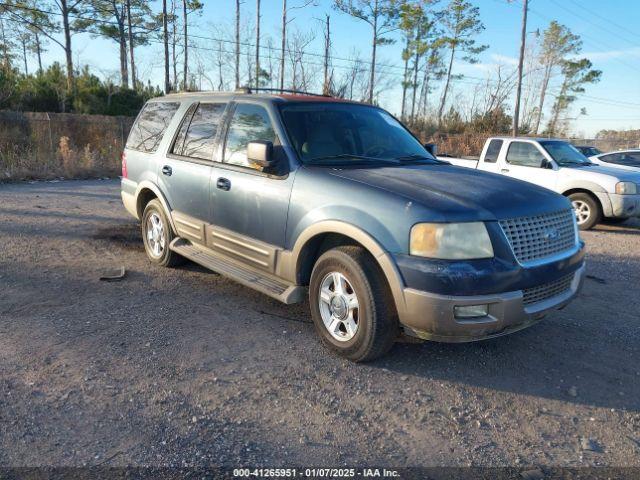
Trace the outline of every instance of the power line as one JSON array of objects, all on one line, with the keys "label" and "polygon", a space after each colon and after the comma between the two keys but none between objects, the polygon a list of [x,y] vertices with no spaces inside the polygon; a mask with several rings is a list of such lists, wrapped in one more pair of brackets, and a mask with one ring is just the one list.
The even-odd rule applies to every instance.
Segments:
[{"label": "power line", "polygon": [[580,8],[581,8],[590,14],[595,16],[611,24],[615,27],[619,29],[624,30],[630,34],[639,38],[640,38],[640,34],[629,29],[611,20],[606,18],[594,11],[589,9],[578,3],[574,0],[570,0],[573,4]]},{"label": "power line", "polygon": [[[598,47],[603,47],[609,50],[616,50],[616,48],[590,36],[584,33],[579,34],[586,39],[587,39],[594,45]],[[618,62],[622,65],[635,71],[636,72],[640,72],[640,70],[635,66],[613,56],[612,59]],[[549,17],[530,7],[529,11],[541,18],[547,21],[553,21],[555,20]],[[607,50],[602,51],[597,51],[594,53],[607,53]],[[514,3],[520,3],[521,5],[521,0],[514,0]],[[555,0],[549,0],[553,2]],[[570,13],[574,13],[572,12],[569,10]]]}]

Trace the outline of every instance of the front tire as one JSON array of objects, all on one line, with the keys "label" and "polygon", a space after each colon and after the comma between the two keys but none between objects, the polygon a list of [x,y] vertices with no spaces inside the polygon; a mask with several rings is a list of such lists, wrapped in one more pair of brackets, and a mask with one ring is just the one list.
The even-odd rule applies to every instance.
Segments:
[{"label": "front tire", "polygon": [[170,223],[159,200],[155,199],[149,201],[144,210],[142,219],[141,230],[146,253],[148,258],[153,262],[162,266],[171,267],[179,265],[183,262],[183,258],[169,249],[170,242],[175,238]]},{"label": "front tire", "polygon": [[602,220],[602,210],[597,200],[587,193],[575,193],[568,196],[570,200],[575,213],[578,226],[580,230],[588,230],[592,228]]},{"label": "front tire", "polygon": [[399,333],[398,321],[386,280],[375,261],[363,248],[355,246],[342,246],[327,251],[317,261],[312,272],[309,292],[311,312],[316,331],[325,346],[339,355],[355,362],[369,361],[388,353]]}]

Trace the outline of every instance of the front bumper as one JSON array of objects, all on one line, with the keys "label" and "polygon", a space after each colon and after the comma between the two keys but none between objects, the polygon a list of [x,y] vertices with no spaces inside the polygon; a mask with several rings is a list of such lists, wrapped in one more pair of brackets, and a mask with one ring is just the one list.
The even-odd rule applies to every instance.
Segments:
[{"label": "front bumper", "polygon": [[[439,295],[409,288],[404,288],[405,309],[400,319],[405,333],[419,338],[445,342],[469,342],[503,335],[523,329],[539,321],[550,311],[560,309],[567,305],[579,291],[584,281],[585,269],[584,264],[573,273],[569,288],[555,295],[534,303],[525,304],[522,290],[498,294],[466,296]],[[488,316],[469,319],[459,319],[454,316],[454,306],[488,304]]]},{"label": "front bumper", "polygon": [[623,195],[608,193],[612,208],[612,212],[611,217],[620,218],[640,217],[640,195]]}]

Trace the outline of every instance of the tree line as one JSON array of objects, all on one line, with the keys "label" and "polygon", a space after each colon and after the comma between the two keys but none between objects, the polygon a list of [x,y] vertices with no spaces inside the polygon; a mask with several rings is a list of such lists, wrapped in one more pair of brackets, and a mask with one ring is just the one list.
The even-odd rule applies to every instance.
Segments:
[{"label": "tree line", "polygon": [[[461,63],[475,64],[490,46],[478,43],[484,28],[479,7],[470,0],[332,0],[331,8],[323,11],[311,0],[282,0],[279,32],[264,31],[261,0],[256,0],[251,17],[243,1],[226,2],[235,9],[232,24],[202,25],[203,0],[160,0],[153,4],[144,0],[3,0],[0,4],[0,108],[30,110],[76,111],[86,113],[131,114],[148,98],[163,92],[186,90],[228,90],[244,86],[311,91],[377,104],[386,91],[400,90],[399,105],[384,105],[423,133],[508,132],[517,71],[512,63],[495,64],[484,78],[464,76],[455,71]],[[567,27],[553,20],[544,31],[533,33],[524,56],[520,133],[562,135],[570,127],[572,106],[588,84],[599,81],[602,72],[594,69],[589,59],[581,57],[582,40]],[[93,72],[74,64],[74,43],[79,32],[111,40],[117,47],[119,66],[118,74]],[[365,52],[356,51],[335,53],[330,22],[338,15],[347,16],[370,30]],[[150,65],[137,65],[138,49],[150,46],[162,49],[163,89],[149,83]],[[312,25],[298,26],[294,20],[301,9],[319,11]],[[402,45],[400,59],[380,61],[386,46],[398,42]],[[44,51],[58,49],[61,61],[45,67],[41,62]],[[320,42],[324,47],[321,53],[312,47]],[[32,59],[37,59],[37,68],[31,67]]]}]

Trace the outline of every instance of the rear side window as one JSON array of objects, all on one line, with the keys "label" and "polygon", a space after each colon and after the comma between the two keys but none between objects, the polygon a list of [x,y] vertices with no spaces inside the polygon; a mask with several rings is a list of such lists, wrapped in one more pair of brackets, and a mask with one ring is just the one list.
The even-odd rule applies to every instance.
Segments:
[{"label": "rear side window", "polygon": [[207,160],[212,160],[215,147],[218,129],[226,104],[216,103],[201,103],[196,105],[192,105],[187,112],[173,146],[172,153],[183,156]]},{"label": "rear side window", "polygon": [[148,153],[152,153],[156,151],[170,122],[180,105],[178,102],[149,102],[144,107],[132,128],[127,141],[126,148],[140,151]]},{"label": "rear side window", "polygon": [[606,162],[620,165],[636,167],[640,167],[640,152],[628,152],[624,153],[615,153],[607,155],[601,156],[600,159]]},{"label": "rear side window", "polygon": [[533,167],[541,168],[544,158],[543,154],[538,150],[534,144],[525,142],[512,142],[509,147],[506,158],[508,163],[515,165]]},{"label": "rear side window", "polygon": [[502,140],[495,139],[490,142],[485,155],[484,162],[487,163],[496,163],[497,159],[503,144]]}]

